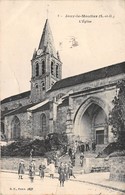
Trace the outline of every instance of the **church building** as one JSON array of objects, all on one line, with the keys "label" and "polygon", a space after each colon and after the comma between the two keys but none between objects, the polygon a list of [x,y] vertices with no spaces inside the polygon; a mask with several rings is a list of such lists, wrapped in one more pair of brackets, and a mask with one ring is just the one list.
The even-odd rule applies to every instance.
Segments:
[{"label": "church building", "polygon": [[62,133],[67,134],[69,140],[74,140],[89,141],[95,140],[97,145],[104,146],[113,141],[113,135],[111,131],[111,128],[108,123],[109,112],[112,108],[112,101],[117,92],[116,87],[117,82],[125,78],[125,62],[123,62],[81,74],[62,79],[62,63],[59,55],[54,46],[53,38],[48,19],[47,18],[43,31],[38,48],[38,50],[35,50],[31,61],[32,72],[31,79],[31,90],[6,98],[1,101],[2,112],[1,114],[2,118],[1,129],[2,133],[6,136],[7,140],[15,140],[19,138],[30,138],[39,137],[43,138],[50,133]]}]

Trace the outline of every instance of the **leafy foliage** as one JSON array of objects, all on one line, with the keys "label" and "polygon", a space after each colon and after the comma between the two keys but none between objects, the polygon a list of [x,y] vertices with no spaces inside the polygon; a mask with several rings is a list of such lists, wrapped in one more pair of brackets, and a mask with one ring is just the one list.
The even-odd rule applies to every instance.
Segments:
[{"label": "leafy foliage", "polygon": [[14,142],[6,146],[2,146],[1,149],[1,156],[30,156],[30,152],[32,148],[33,150],[33,156],[44,156],[46,152],[54,150],[59,150],[64,147],[65,142],[66,138],[64,135],[56,133],[52,133],[48,135],[47,139],[43,140],[35,139],[36,140],[32,140],[26,139],[28,140],[21,139]]},{"label": "leafy foliage", "polygon": [[122,82],[118,82],[116,88],[118,93],[117,94],[114,98],[112,102],[113,104],[113,108],[111,112],[109,114],[109,123],[112,127],[112,131],[118,142],[124,143],[125,141],[125,80],[120,81]]}]

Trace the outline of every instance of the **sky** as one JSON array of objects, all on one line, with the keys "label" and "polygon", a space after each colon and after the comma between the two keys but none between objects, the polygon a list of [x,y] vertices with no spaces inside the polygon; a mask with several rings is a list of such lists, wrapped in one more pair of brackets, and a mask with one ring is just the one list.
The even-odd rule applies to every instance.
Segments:
[{"label": "sky", "polygon": [[63,72],[62,76],[63,78],[86,72],[121,62],[125,61],[125,0],[85,0],[63,1],[23,0],[0,0],[0,21],[1,25],[0,34],[0,59],[1,76],[0,74],[1,84],[0,95],[1,99],[23,92],[30,90],[31,68],[31,61],[34,50],[38,48],[39,43],[46,18],[48,18],[54,39],[56,50],[59,51],[61,60],[63,63]]}]

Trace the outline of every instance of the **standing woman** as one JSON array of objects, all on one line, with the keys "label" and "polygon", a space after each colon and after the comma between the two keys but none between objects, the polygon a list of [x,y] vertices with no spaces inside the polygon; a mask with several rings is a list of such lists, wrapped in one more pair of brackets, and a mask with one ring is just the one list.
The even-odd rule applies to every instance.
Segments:
[{"label": "standing woman", "polygon": [[63,186],[64,188],[65,175],[65,168],[63,163],[61,162],[59,167],[58,170],[59,175],[60,187]]},{"label": "standing woman", "polygon": [[23,175],[25,170],[24,160],[22,159],[21,159],[19,164],[18,171],[19,179],[23,179]]}]

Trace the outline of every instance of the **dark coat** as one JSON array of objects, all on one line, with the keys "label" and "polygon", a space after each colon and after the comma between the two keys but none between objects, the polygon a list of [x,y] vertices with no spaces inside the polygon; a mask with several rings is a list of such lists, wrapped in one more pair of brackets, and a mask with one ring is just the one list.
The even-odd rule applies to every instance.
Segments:
[{"label": "dark coat", "polygon": [[24,163],[19,163],[18,174],[24,174],[25,167]]},{"label": "dark coat", "polygon": [[44,177],[44,171],[46,167],[44,166],[46,165],[41,165],[40,164],[39,169],[40,176]]},{"label": "dark coat", "polygon": [[65,181],[65,168],[62,166],[61,165],[58,169],[59,177],[60,182],[61,181]]},{"label": "dark coat", "polygon": [[35,166],[36,165],[32,164],[30,165],[29,166],[29,176],[34,176],[35,174]]}]

